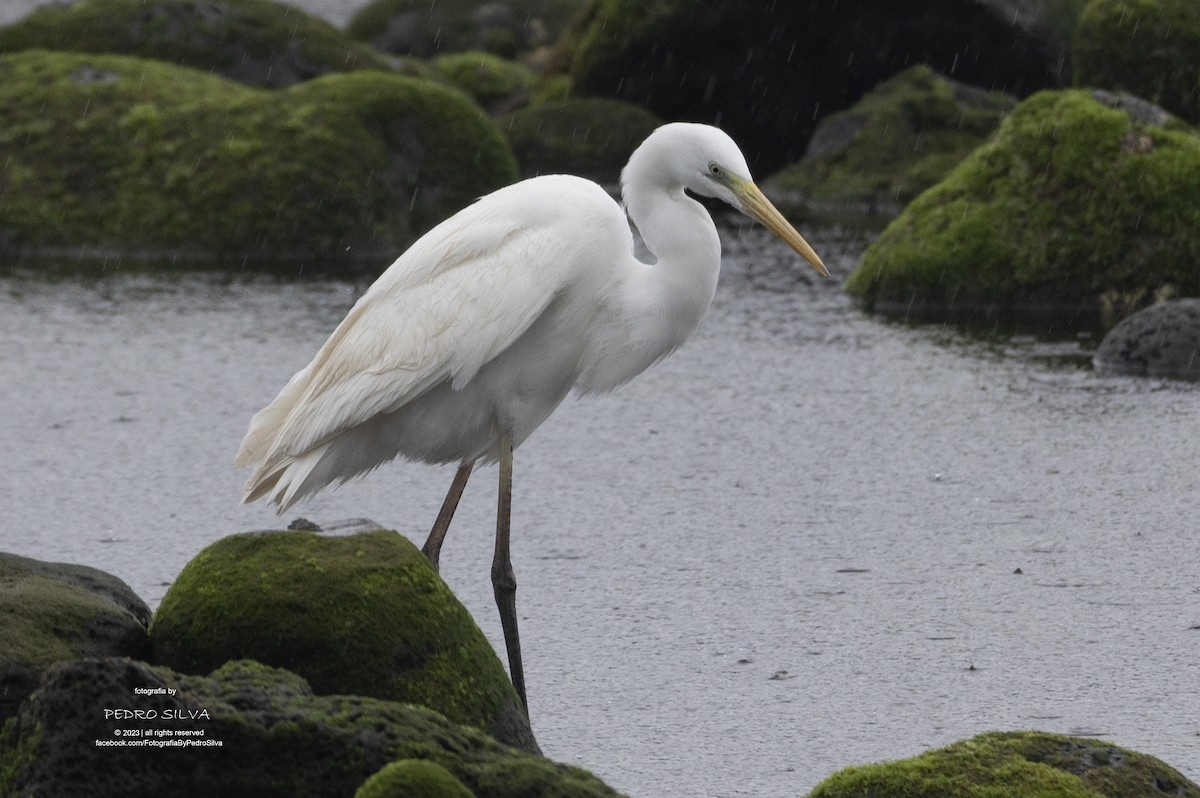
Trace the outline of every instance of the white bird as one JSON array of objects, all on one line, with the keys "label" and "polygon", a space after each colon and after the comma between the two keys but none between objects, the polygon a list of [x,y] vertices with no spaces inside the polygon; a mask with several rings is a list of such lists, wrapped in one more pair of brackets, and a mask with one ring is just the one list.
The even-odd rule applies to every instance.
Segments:
[{"label": "white bird", "polygon": [[527,709],[509,542],[513,453],[573,389],[583,394],[613,390],[676,349],[693,333],[714,296],[720,265],[720,241],[710,214],[686,192],[719,199],[763,223],[822,274],[829,275],[818,255],[753,184],[744,155],[726,133],[705,125],[672,122],[657,129],[636,149],[622,173],[623,204],[654,260],[639,261],[625,212],[597,183],[563,175],[535,177],[495,191],[436,226],[397,259],[360,298],[308,365],[295,374],[274,400],[252,418],[234,465],[253,468],[242,501],[268,497],[280,511],[335,481],[341,483],[400,456],[417,462],[460,464],[423,550],[436,570],[442,541],[474,464],[500,462],[498,516],[492,575],[514,686]]}]

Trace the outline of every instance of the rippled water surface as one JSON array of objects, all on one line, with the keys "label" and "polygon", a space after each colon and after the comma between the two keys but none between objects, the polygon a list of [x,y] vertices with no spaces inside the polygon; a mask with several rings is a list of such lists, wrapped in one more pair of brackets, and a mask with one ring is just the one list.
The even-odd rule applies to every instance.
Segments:
[{"label": "rippled water surface", "polygon": [[[534,728],[548,756],[587,767],[632,796],[796,796],[839,767],[906,756],[987,730],[1032,728],[1101,737],[1165,759],[1195,780],[1200,778],[1200,549],[1196,542],[1200,392],[1188,385],[1098,376],[1088,366],[1086,339],[1047,342],[1031,336],[981,337],[938,326],[910,327],[869,318],[852,308],[838,286],[862,248],[861,236],[831,228],[809,236],[838,279],[819,281],[756,229],[726,232],[726,269],[712,312],[687,347],[615,395],[567,403],[517,454],[513,554]],[[0,280],[0,492],[4,502],[0,549],[44,559],[86,563],[119,575],[155,606],[183,565],[204,545],[228,533],[278,524],[269,509],[236,505],[242,479],[230,462],[248,420],[315,351],[367,283],[117,276],[47,282],[16,276]],[[422,542],[453,471],[398,463],[305,504],[298,512],[319,522],[364,515]],[[495,468],[476,474],[442,555],[443,574],[502,651],[489,580]]]}]

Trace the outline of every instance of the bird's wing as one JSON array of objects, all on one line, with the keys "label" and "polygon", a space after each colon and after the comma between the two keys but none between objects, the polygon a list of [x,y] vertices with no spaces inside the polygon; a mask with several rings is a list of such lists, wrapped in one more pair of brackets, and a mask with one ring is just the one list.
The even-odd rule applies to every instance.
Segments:
[{"label": "bird's wing", "polygon": [[470,380],[481,366],[502,352],[527,330],[572,278],[572,269],[578,261],[579,236],[564,235],[562,214],[547,206],[541,213],[516,213],[498,192],[433,229],[391,266],[356,304],[307,367],[296,374],[271,404],[255,415],[235,463],[240,466],[259,464],[246,490],[294,458],[378,414],[390,412],[447,378],[456,389]]}]

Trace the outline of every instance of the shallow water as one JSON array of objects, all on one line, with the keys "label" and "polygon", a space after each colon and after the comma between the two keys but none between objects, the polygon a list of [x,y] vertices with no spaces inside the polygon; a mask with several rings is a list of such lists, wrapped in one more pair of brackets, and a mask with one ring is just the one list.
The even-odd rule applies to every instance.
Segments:
[{"label": "shallow water", "polygon": [[[1200,554],[1196,545],[1198,388],[1181,384],[1099,376],[1088,367],[1089,340],[1044,341],[1032,336],[981,337],[938,326],[913,327],[867,318],[852,308],[838,287],[864,243],[857,234],[829,228],[809,236],[838,279],[821,281],[755,229],[726,231],[726,269],[713,310],[688,346],[614,395],[569,402],[517,453],[513,552],[533,722],[547,756],[587,767],[630,796],[796,796],[844,765],[898,758],[988,730],[1033,728],[1102,737],[1161,758],[1200,780]],[[269,509],[236,505],[242,479],[230,462],[248,420],[314,352],[367,283],[118,276],[50,282],[0,279],[0,490],[4,503],[0,549],[38,558],[89,564],[116,573],[155,606],[178,571],[202,546],[230,532],[278,525]],[[394,464],[290,512],[322,522],[364,515],[422,542],[453,470]],[[489,580],[495,468],[475,475],[443,553],[443,574],[502,651]]]}]

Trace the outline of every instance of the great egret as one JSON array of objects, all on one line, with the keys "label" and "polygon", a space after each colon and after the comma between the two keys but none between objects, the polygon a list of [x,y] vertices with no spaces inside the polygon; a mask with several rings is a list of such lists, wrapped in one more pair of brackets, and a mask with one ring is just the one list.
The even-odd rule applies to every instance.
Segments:
[{"label": "great egret", "polygon": [[818,255],[753,184],[744,156],[727,134],[707,125],[675,122],[658,128],[635,150],[622,174],[623,203],[655,262],[636,259],[632,234],[623,209],[596,183],[572,176],[540,176],[494,191],[435,227],[396,260],[360,298],[308,365],[295,374],[274,400],[252,418],[234,465],[253,466],[242,501],[269,497],[281,513],[302,497],[380,466],[398,456],[429,463],[460,464],[423,550],[436,570],[444,537],[474,464],[499,462],[499,495],[492,579],[514,686],[527,709],[515,605],[516,584],[510,561],[510,518],[513,453],[573,389],[585,394],[615,389],[679,347],[696,328],[714,295],[720,264],[720,239],[710,215],[688,192],[719,199],[763,223],[822,274],[829,275]]}]

